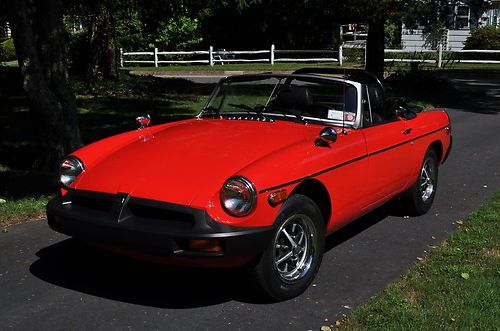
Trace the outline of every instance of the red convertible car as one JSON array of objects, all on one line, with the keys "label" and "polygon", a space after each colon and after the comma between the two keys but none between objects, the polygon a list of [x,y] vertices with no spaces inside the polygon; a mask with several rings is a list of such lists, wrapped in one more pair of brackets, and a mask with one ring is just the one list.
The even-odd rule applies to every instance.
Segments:
[{"label": "red convertible car", "polygon": [[143,259],[187,266],[216,267],[250,265],[256,285],[273,300],[284,300],[301,294],[313,280],[321,264],[326,236],[395,197],[401,198],[410,214],[422,215],[431,208],[438,184],[438,167],[446,160],[452,141],[449,116],[442,110],[417,112],[405,106],[387,104],[382,84],[374,76],[362,71],[342,71],[331,69],[303,69],[291,74],[264,74],[235,76],[221,80],[202,111],[196,118],[149,127],[150,116],[138,117],[141,128],[99,141],[74,152],[62,162],[60,172],[61,194],[47,204],[48,223],[52,229],[121,254]]}]

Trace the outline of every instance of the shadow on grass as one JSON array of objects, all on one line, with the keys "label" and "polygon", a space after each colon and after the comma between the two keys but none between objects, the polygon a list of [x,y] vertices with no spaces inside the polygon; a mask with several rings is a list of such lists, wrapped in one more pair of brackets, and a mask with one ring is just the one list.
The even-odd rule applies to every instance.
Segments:
[{"label": "shadow on grass", "polygon": [[[73,81],[79,109],[79,124],[84,145],[109,136],[136,129],[135,117],[142,114],[151,114],[153,125],[185,119],[191,117],[199,112],[206,98],[213,89],[213,84],[196,84],[183,79],[163,79],[151,77],[131,77],[124,75],[119,81],[101,83],[88,86],[78,80]],[[47,174],[33,172],[33,162],[36,150],[35,138],[29,111],[29,105],[24,93],[18,68],[0,67],[0,121],[2,129],[0,133],[0,196],[16,199],[26,197],[34,197],[53,194],[57,189],[56,179]]]},{"label": "shadow on grass", "polygon": [[[433,71],[420,71],[416,72],[398,72],[392,75],[386,80],[396,96],[431,104],[436,107],[451,108],[462,111],[490,115],[497,115],[500,111],[498,96],[489,94],[496,88],[500,88],[499,79],[500,74],[495,73],[490,74],[496,77],[496,81],[483,73],[468,73],[463,71],[457,72]],[[460,77],[468,77],[472,74],[474,76],[469,85],[465,84],[460,84]]]},{"label": "shadow on grass", "polygon": [[[181,309],[209,306],[231,301],[236,301],[255,304],[270,303],[258,293],[252,285],[249,266],[229,269],[205,269],[183,268],[139,261],[116,255],[73,239],[67,239],[44,248],[37,252],[38,259],[30,265],[30,271],[33,275],[51,284],[83,293],[107,299],[135,304],[162,308]],[[351,223],[328,237],[325,251],[330,251],[389,216],[402,215],[396,203],[389,203]]]}]

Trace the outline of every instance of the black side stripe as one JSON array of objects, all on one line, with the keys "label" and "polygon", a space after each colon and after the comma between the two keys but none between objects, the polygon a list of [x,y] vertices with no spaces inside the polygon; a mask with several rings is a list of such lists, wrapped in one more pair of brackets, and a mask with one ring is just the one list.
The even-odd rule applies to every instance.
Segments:
[{"label": "black side stripe", "polygon": [[448,125],[446,126],[441,128],[430,132],[419,136],[404,142],[393,145],[374,152],[368,154],[368,156],[376,155],[377,154],[390,150],[415,141],[422,138],[438,132],[448,127]]},{"label": "black side stripe", "polygon": [[336,169],[361,160],[369,156],[365,154],[365,155],[350,160],[332,167],[323,170],[304,177],[276,186],[265,189],[259,191],[259,194],[267,192],[273,190],[277,189],[297,183],[303,181],[303,180],[315,177],[325,173]]},{"label": "black side stripe", "polygon": [[353,163],[374,155],[379,154],[384,152],[401,146],[410,143],[427,136],[431,135],[440,131],[448,127],[448,125],[441,128],[419,136],[404,142],[393,145],[371,153],[366,154],[337,165],[320,171],[307,176],[275,186],[264,189],[259,191],[259,194],[265,193],[271,191],[294,184],[301,182],[304,180],[316,177],[323,174]]}]

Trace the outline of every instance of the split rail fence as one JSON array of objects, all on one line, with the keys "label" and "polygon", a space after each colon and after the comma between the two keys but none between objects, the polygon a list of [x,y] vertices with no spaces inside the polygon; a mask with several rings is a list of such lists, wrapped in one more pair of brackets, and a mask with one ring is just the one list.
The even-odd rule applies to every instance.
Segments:
[{"label": "split rail fence", "polygon": [[[215,50],[211,45],[207,51],[160,51],[155,47],[153,51],[139,52],[131,52],[120,50],[120,63],[122,67],[128,64],[146,64],[158,67],[164,64],[196,64],[213,66],[217,64],[223,65],[227,63],[269,63],[273,65],[278,62],[301,63],[338,62],[341,66],[347,59],[344,55],[345,51],[351,47],[341,45],[338,49],[314,50],[279,50],[272,45],[268,50],[247,50],[237,51]],[[495,59],[462,59],[461,54],[478,54],[500,54],[500,50],[463,50],[447,51],[440,45],[437,50],[424,50],[412,51],[397,49],[385,49],[386,57],[384,62],[423,63],[432,63],[441,68],[448,63],[500,64],[500,56]],[[392,58],[388,58],[388,54],[394,54]],[[394,55],[401,55],[400,58]]]}]

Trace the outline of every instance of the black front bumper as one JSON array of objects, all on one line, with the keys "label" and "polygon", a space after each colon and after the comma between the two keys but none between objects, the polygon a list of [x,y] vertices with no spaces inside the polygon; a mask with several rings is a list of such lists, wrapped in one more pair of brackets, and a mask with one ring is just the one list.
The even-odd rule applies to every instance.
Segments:
[{"label": "black front bumper", "polygon": [[[274,227],[243,228],[226,225],[218,223],[209,217],[205,211],[180,205],[132,197],[125,194],[107,194],[77,190],[69,191],[64,197],[56,197],[48,203],[46,209],[49,226],[54,230],[94,244],[134,250],[148,254],[159,256],[182,256],[201,257],[230,256],[246,256],[258,254],[264,250],[272,239]],[[188,250],[188,241],[198,239],[218,240],[223,251],[212,252]]]}]

